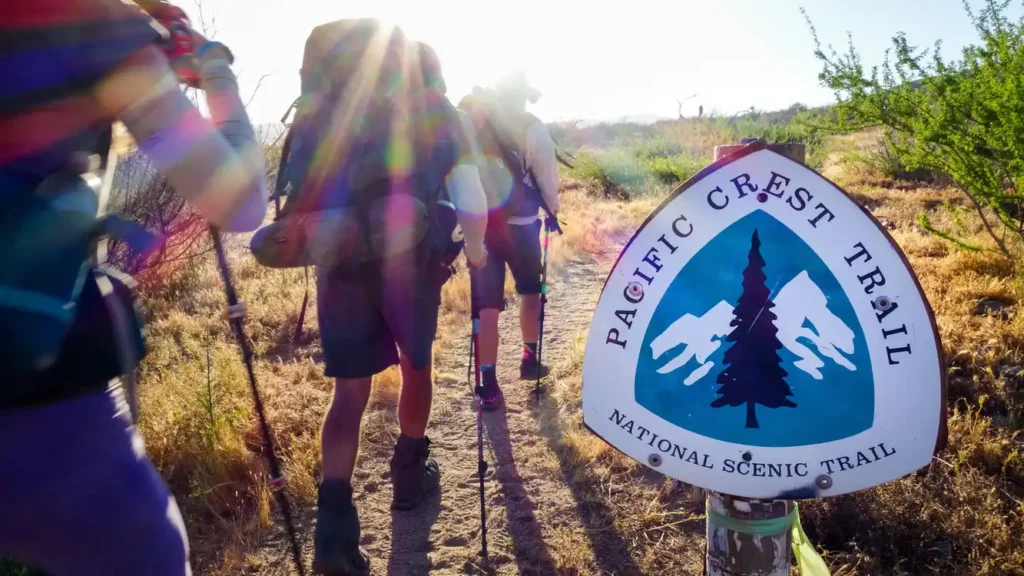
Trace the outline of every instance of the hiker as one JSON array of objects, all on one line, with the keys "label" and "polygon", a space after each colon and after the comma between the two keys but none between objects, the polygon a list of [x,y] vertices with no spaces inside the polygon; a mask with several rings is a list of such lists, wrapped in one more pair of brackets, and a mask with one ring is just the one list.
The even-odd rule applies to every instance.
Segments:
[{"label": "hiker", "polygon": [[[0,235],[5,247],[0,257],[0,435],[7,440],[0,449],[0,555],[33,565],[52,575],[181,576],[191,574],[186,533],[175,500],[147,456],[130,416],[124,392],[109,383],[126,374],[116,343],[113,297],[135,319],[128,280],[89,264],[98,203],[95,185],[106,166],[114,121],[120,121],[172,187],[214,225],[231,232],[250,231],[260,225],[267,207],[262,156],[240,99],[229,49],[181,26],[178,48],[189,48],[173,70],[165,53],[170,33],[137,6],[120,0],[0,0],[0,28],[4,89],[0,101],[0,184],[4,206],[0,213]],[[206,93],[211,119],[204,118],[178,86],[184,77]]]},{"label": "hiker", "polygon": [[[289,191],[285,212],[298,223],[303,210],[310,210],[324,221],[349,208],[361,214],[348,224],[370,227],[347,236],[370,236],[369,247],[326,236],[309,239],[317,255],[349,250],[332,265],[316,264],[318,321],[327,377],[334,379],[334,394],[322,425],[322,479],[319,486],[313,571],[332,576],[368,575],[370,558],[360,547],[360,528],[351,481],[358,453],[361,423],[371,390],[372,377],[397,363],[403,383],[398,407],[399,433],[390,463],[393,489],[392,510],[412,511],[440,484],[440,470],[430,454],[426,433],[432,398],[432,347],[437,326],[442,286],[451,273],[454,219],[462,226],[466,258],[474,266],[483,266],[487,258],[483,240],[488,209],[477,166],[460,162],[459,123],[455,108],[447,100],[439,62],[430,47],[407,39],[401,30],[368,18],[330,22],[314,28],[306,43],[301,74],[303,92],[292,128],[283,189]],[[424,238],[405,250],[388,249],[416,237],[418,219],[394,207],[425,204],[429,213],[453,215],[449,228],[430,218]],[[303,150],[317,150],[316,159],[304,160]],[[380,213],[366,207],[384,206]]]},{"label": "hiker", "polygon": [[503,396],[497,380],[496,368],[499,344],[498,321],[500,312],[505,309],[504,289],[506,264],[511,271],[520,300],[520,326],[523,344],[520,362],[520,378],[539,379],[547,374],[548,369],[538,361],[537,349],[540,331],[542,272],[539,211],[553,226],[559,208],[558,189],[558,171],[554,143],[545,125],[526,110],[526,102],[536,103],[541,93],[529,85],[522,71],[516,71],[501,79],[492,90],[477,88],[458,105],[472,116],[478,142],[489,163],[483,180],[491,210],[485,242],[490,253],[486,267],[470,270],[472,299],[479,312],[479,356],[482,384],[478,400],[484,409],[493,410],[500,406]]}]

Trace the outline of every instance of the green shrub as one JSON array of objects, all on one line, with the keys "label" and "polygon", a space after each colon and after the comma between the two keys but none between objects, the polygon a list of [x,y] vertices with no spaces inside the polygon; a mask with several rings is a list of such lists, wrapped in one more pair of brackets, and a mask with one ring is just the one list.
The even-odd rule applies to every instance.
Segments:
[{"label": "green shrub", "polygon": [[812,125],[805,123],[798,117],[791,122],[784,124],[775,124],[746,120],[732,124],[731,129],[737,142],[745,138],[758,138],[770,143],[801,143],[805,145],[806,153],[805,164],[816,169],[820,167],[824,161],[827,151],[824,131]]},{"label": "green shrub", "polygon": [[579,154],[575,167],[571,172],[573,177],[597,187],[601,194],[606,197],[623,198],[628,198],[631,191],[641,187],[645,178],[640,162],[636,157],[619,150],[615,151],[596,151]]},{"label": "green shrub", "polygon": [[635,155],[641,159],[652,159],[657,158],[666,159],[677,156],[684,153],[684,149],[681,143],[662,138],[652,138],[644,140],[637,145],[634,151]]},{"label": "green shrub", "polygon": [[698,172],[704,165],[702,161],[683,154],[679,154],[671,158],[659,157],[650,158],[644,162],[644,166],[652,177],[659,183],[667,185],[674,185],[685,181]]},{"label": "green shrub", "polygon": [[881,136],[867,151],[859,153],[851,153],[850,159],[857,162],[866,167],[873,173],[890,179],[933,184],[941,184],[948,183],[948,180],[943,174],[922,168],[912,168],[897,148],[890,144],[890,140],[899,136],[891,134],[887,136]]},{"label": "green shrub", "polygon": [[630,147],[624,147],[607,150],[594,150],[581,153],[570,175],[594,187],[605,197],[625,198],[642,195],[667,193],[671,187],[688,179],[705,165],[704,161],[680,152],[681,146],[664,141],[643,141]]},{"label": "green shrub", "polygon": [[886,128],[886,142],[909,170],[921,169],[942,173],[968,196],[1001,254],[1012,257],[1003,236],[1024,237],[1024,195],[1018,191],[1024,182],[1024,92],[1020,89],[1024,71],[1024,21],[1009,19],[1009,0],[986,0],[981,10],[975,13],[965,1],[964,8],[979,36],[980,44],[964,47],[960,61],[945,61],[938,42],[933,50],[918,49],[901,33],[896,35],[882,65],[866,70],[852,42],[843,55],[832,49],[826,54],[808,17],[808,24],[817,46],[816,55],[824,66],[819,76],[823,85],[833,90],[837,98],[834,129],[845,132],[880,126]]}]

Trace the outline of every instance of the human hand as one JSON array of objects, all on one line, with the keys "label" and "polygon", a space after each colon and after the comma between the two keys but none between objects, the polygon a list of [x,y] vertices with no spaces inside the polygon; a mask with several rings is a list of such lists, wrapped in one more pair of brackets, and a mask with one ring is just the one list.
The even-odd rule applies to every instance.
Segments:
[{"label": "human hand", "polygon": [[181,8],[165,1],[158,1],[146,7],[147,12],[166,30],[166,34],[160,42],[160,46],[169,63],[181,82],[192,87],[198,87],[198,76],[195,55],[196,47],[206,42],[205,38],[195,32],[187,15]]},{"label": "human hand", "polygon": [[557,213],[553,213],[552,215],[545,218],[544,222],[546,230],[555,232],[561,235],[562,231],[559,222],[557,218]]}]

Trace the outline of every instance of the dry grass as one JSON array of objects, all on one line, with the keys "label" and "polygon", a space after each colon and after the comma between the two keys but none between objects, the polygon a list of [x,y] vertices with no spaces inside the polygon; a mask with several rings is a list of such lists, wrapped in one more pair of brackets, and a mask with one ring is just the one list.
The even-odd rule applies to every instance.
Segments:
[{"label": "dry grass", "polygon": [[[146,295],[148,354],[140,369],[141,429],[149,454],[169,483],[186,516],[197,574],[236,574],[244,569],[261,542],[272,531],[270,493],[266,485],[260,438],[244,368],[226,320],[223,288],[210,255]],[[244,238],[235,238],[232,247],[234,280],[247,309],[246,330],[256,354],[256,375],[289,483],[289,492],[302,507],[314,504],[319,473],[319,427],[331,395],[331,384],[322,371],[316,315],[314,278],[310,275],[310,303],[300,346],[291,343],[304,287],[302,270],[281,271],[259,267],[244,249]],[[568,231],[564,239],[552,240],[548,268],[554,275],[565,263],[596,246],[615,247],[614,231],[637,219],[643,208],[618,204],[609,212],[591,204],[581,193],[569,194],[566,200]],[[375,378],[370,404],[364,419],[364,451],[390,448],[397,434],[396,407],[401,383],[394,367]],[[445,346],[464,325],[470,302],[468,273],[460,258],[454,277],[444,286],[437,346]],[[508,274],[505,294],[515,296],[512,280]]]},{"label": "dry grass", "polygon": [[[1024,418],[1024,316],[1018,311],[1024,288],[1011,263],[993,252],[970,252],[922,232],[913,222],[918,212],[929,211],[935,223],[949,225],[952,217],[944,206],[960,204],[961,194],[952,190],[879,188],[859,176],[850,191],[890,227],[893,235],[908,255],[935,310],[948,361],[949,373],[950,446],[923,472],[862,493],[812,501],[804,506],[804,524],[836,575],[913,574],[1024,574],[1024,454],[1020,434]],[[693,555],[695,521],[699,529],[700,492],[667,483],[660,489],[652,489],[648,471],[584,430],[580,409],[583,333],[575,348],[556,373],[555,405],[540,414],[562,439],[554,449],[578,472],[571,480],[623,539],[634,543],[643,573],[656,573],[665,566],[651,549],[675,550],[682,556],[670,566],[696,574],[700,563]],[[962,236],[982,246],[990,246],[976,217],[960,216]],[[989,311],[978,308],[981,302],[997,302]],[[581,557],[576,566],[586,566],[590,560]],[[656,537],[659,546],[642,545]]]},{"label": "dry grass", "polygon": [[[811,502],[804,506],[804,523],[813,541],[823,549],[834,574],[1024,574],[1024,462],[1019,435],[1024,416],[1024,317],[1019,311],[1024,285],[1009,262],[991,252],[969,252],[922,232],[913,221],[917,213],[928,210],[936,224],[955,227],[968,239],[987,245],[976,217],[956,211],[962,200],[954,190],[884,187],[862,174],[847,174],[831,173],[886,224],[909,257],[936,312],[949,367],[950,443],[927,471],[869,491]],[[185,511],[197,574],[239,574],[247,570],[255,551],[271,531],[271,507],[244,370],[223,315],[223,295],[212,262],[206,260],[147,298],[150,353],[142,367],[141,427],[148,449]],[[701,493],[656,474],[618,453],[583,428],[580,408],[584,326],[579,326],[575,346],[556,363],[550,399],[535,411],[541,430],[557,440],[528,473],[562,478],[575,492],[588,525],[622,536],[622,556],[645,573],[698,571],[702,555]],[[247,330],[257,353],[257,375],[290,482],[290,492],[302,507],[314,503],[319,469],[319,427],[332,387],[321,371],[315,305],[309,309],[302,346],[289,343],[302,297],[302,272],[264,270],[236,249],[235,277],[248,308]],[[566,235],[551,244],[550,263],[552,273],[579,260],[614,257],[631,232],[656,205],[657,197],[627,203],[593,200],[584,187],[570,183],[562,196]],[[388,450],[397,432],[395,413],[399,389],[396,371],[379,375],[364,422],[364,452]],[[543,527],[561,574],[587,574],[601,563],[585,534],[558,525]],[[469,281],[463,267],[444,288],[438,346],[447,346],[464,332],[469,305]]]},{"label": "dry grass", "polygon": [[[215,573],[214,564],[225,573],[238,573],[248,554],[270,530],[270,493],[264,483],[261,441],[254,417],[248,383],[238,349],[229,332],[222,288],[211,260],[192,267],[188,274],[165,287],[147,301],[148,354],[140,369],[140,426],[148,452],[171,486],[189,521],[190,538],[199,573]],[[280,445],[291,493],[302,502],[314,501],[319,454],[318,424],[330,396],[330,387],[317,363],[315,305],[307,315],[305,338],[312,346],[294,349],[289,343],[302,299],[302,271],[285,273],[263,269],[248,257],[235,261],[234,275],[241,298],[247,305],[247,331],[257,355],[256,371],[269,419]]]}]

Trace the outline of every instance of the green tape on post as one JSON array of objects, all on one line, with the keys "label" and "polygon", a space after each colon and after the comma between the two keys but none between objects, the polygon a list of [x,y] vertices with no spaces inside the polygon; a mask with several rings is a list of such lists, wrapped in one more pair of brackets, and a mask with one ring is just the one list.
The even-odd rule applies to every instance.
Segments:
[{"label": "green tape on post", "polygon": [[746,520],[724,515],[714,510],[710,505],[706,503],[706,513],[708,521],[720,527],[725,528],[731,531],[749,535],[762,536],[776,536],[790,529],[796,516],[795,509],[784,517],[769,519]]},{"label": "green tape on post", "polygon": [[757,536],[777,536],[788,530],[792,530],[792,552],[797,559],[800,576],[830,576],[829,569],[808,539],[803,529],[800,521],[798,505],[794,502],[792,511],[784,517],[770,519],[748,520],[739,519],[724,515],[714,510],[710,505],[706,504],[707,521],[733,532]]}]

